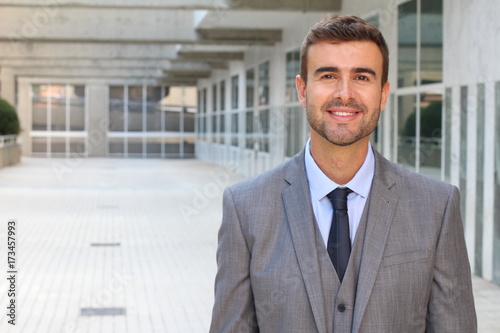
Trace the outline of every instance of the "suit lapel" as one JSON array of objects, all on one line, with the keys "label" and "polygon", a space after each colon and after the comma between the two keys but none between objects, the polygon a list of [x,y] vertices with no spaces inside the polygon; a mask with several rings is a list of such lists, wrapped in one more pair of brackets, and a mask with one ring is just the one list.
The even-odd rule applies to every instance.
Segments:
[{"label": "suit lapel", "polygon": [[357,290],[352,332],[358,332],[360,325],[374,285],[383,256],[389,232],[396,209],[398,200],[398,196],[393,187],[395,181],[392,176],[392,166],[379,153],[375,151],[376,164],[375,165],[375,174],[372,185],[369,201],[367,207],[368,213],[365,237],[360,265]]},{"label": "suit lapel", "polygon": [[316,242],[316,233],[314,216],[310,202],[310,195],[308,183],[304,165],[304,151],[294,158],[286,172],[285,179],[290,185],[283,191],[282,196],[293,242],[300,269],[317,327],[319,332],[327,332],[327,327],[326,319],[332,315],[325,313],[325,305],[324,294],[322,288],[321,273]]}]

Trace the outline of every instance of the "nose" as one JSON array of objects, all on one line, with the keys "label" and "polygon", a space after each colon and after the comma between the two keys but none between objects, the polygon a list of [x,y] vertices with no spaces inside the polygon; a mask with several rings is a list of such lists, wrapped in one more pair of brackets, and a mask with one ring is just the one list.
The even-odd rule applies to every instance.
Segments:
[{"label": "nose", "polygon": [[339,100],[346,104],[354,99],[355,92],[354,90],[353,83],[351,80],[347,79],[341,79],[337,82],[334,93],[334,98]]}]

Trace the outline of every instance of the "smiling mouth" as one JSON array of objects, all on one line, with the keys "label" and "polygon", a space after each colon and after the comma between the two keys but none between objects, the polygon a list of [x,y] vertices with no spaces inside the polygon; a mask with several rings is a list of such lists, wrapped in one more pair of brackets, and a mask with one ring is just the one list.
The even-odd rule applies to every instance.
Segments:
[{"label": "smiling mouth", "polygon": [[330,113],[337,116],[343,116],[345,117],[349,116],[353,116],[357,114],[357,112],[341,112],[331,111],[327,111]]}]

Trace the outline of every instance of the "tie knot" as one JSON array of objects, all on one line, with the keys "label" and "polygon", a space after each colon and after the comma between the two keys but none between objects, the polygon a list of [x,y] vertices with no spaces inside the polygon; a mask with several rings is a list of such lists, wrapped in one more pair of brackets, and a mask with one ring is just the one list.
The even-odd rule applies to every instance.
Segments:
[{"label": "tie knot", "polygon": [[327,195],[327,196],[331,202],[334,210],[347,210],[347,195],[353,191],[348,188],[342,188],[338,187]]}]

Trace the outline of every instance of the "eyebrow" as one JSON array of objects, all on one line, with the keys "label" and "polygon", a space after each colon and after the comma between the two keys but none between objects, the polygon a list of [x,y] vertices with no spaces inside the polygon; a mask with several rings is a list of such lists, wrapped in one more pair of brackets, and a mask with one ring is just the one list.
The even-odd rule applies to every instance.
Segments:
[{"label": "eyebrow", "polygon": [[[375,71],[369,68],[361,67],[357,67],[353,69],[350,72],[359,74],[360,73],[365,73],[370,74],[376,78],[377,76]],[[315,70],[315,75],[325,72],[334,72],[336,73],[340,72],[339,68],[334,66],[333,67],[327,66],[323,67],[320,67]]]}]

